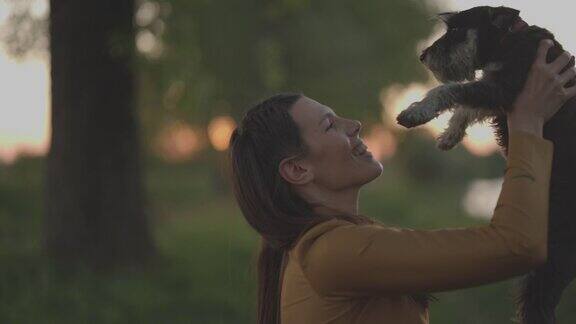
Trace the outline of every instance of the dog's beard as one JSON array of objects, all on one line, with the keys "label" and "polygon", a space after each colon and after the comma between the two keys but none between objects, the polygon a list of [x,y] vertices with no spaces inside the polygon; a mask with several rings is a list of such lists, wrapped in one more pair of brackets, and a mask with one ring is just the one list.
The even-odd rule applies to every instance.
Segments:
[{"label": "dog's beard", "polygon": [[458,82],[466,80],[471,81],[475,79],[475,60],[477,53],[477,33],[473,30],[469,30],[468,32],[466,41],[454,46],[448,55],[444,55],[438,50],[430,54],[430,59],[425,62],[426,65],[438,80],[443,83],[452,82]]}]

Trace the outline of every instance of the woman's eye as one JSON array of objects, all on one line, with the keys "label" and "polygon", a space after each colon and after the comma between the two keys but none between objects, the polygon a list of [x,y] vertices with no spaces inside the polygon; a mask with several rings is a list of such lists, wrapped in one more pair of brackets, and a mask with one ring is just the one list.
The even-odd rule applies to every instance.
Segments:
[{"label": "woman's eye", "polygon": [[330,125],[326,128],[326,132],[327,131],[333,127],[334,123],[330,123]]}]

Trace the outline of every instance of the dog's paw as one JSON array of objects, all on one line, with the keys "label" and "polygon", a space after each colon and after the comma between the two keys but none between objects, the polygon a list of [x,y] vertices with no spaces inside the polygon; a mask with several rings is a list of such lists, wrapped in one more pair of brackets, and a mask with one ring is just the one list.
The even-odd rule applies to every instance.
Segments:
[{"label": "dog's paw", "polygon": [[397,123],[407,128],[410,128],[424,124],[438,116],[436,115],[432,106],[424,101],[420,101],[411,104],[407,109],[403,111],[396,117]]},{"label": "dog's paw", "polygon": [[437,138],[437,147],[442,150],[444,151],[448,151],[454,147],[462,140],[463,136],[460,135],[462,134],[454,134],[447,132],[446,132],[442,134]]},{"label": "dog's paw", "polygon": [[437,143],[437,147],[442,150],[445,151],[451,150],[454,146],[456,146],[458,142],[449,141],[445,140],[439,140]]}]

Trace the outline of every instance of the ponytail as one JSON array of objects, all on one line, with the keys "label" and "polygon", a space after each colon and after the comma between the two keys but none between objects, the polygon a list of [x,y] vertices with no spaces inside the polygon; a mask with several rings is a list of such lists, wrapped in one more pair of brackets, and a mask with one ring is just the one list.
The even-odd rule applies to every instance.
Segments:
[{"label": "ponytail", "polygon": [[281,282],[281,275],[283,271],[283,258],[285,251],[282,249],[273,248],[266,240],[262,239],[258,260],[258,282],[257,305],[257,324],[280,324],[280,304]]}]

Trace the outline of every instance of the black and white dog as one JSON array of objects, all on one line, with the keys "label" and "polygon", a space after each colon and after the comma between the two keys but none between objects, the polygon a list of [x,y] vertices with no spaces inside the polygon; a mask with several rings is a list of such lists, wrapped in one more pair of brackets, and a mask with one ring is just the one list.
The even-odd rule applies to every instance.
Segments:
[{"label": "black and white dog", "polygon": [[[443,13],[438,16],[447,26],[447,32],[422,53],[420,59],[443,84],[429,91],[422,101],[414,103],[397,116],[397,122],[406,127],[413,127],[426,123],[450,108],[454,113],[449,122],[449,126],[438,139],[438,148],[448,151],[462,140],[468,126],[476,122],[489,121],[494,128],[497,141],[507,156],[508,136],[506,113],[522,89],[533,61],[541,39],[554,39],[554,46],[549,49],[546,62],[551,62],[565,51],[548,30],[535,26],[528,26],[519,16],[519,11],[511,8],[482,6],[459,12]],[[518,302],[518,315],[523,324],[547,324],[555,322],[555,309],[565,288],[576,276],[576,99],[572,98],[544,126],[544,137],[555,144],[550,191],[548,261],[544,266],[528,274],[523,280]],[[562,72],[574,66],[573,56]],[[483,71],[483,77],[476,79],[477,70]],[[574,85],[574,78],[565,87]]]}]

